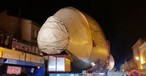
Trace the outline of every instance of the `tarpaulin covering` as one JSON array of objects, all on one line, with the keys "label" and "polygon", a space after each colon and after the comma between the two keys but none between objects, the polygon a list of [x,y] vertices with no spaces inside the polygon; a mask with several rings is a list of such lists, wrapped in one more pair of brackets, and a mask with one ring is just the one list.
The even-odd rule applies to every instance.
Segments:
[{"label": "tarpaulin covering", "polygon": [[43,52],[44,52],[48,54],[54,54],[59,53],[64,50],[68,43],[68,35],[65,25],[64,27],[64,23],[60,21],[60,20],[55,17],[52,16],[48,18],[41,28],[38,34],[38,40],[37,38],[38,42],[39,49]]}]

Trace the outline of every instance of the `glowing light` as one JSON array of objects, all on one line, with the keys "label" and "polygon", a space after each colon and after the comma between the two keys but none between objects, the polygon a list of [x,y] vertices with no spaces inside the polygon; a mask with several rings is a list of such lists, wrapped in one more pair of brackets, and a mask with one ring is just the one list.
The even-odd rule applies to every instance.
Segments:
[{"label": "glowing light", "polygon": [[91,64],[91,66],[95,66],[96,65],[93,61]]},{"label": "glowing light", "polygon": [[39,69],[40,69],[40,66],[36,67]]},{"label": "glowing light", "polygon": [[122,69],[123,72],[126,70]]},{"label": "glowing light", "polygon": [[145,63],[144,62],[144,58],[143,57],[139,58],[141,59],[141,64]]},{"label": "glowing light", "polygon": [[134,58],[137,60],[139,60],[139,57],[137,56]]},{"label": "glowing light", "polygon": [[99,75],[103,75],[102,76],[106,74],[104,73],[99,73]]}]

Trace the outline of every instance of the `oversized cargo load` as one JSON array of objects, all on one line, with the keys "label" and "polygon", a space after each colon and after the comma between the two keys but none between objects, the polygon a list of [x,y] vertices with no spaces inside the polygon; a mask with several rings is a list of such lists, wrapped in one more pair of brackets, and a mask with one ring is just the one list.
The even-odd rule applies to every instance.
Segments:
[{"label": "oversized cargo load", "polygon": [[109,47],[109,46],[102,30],[100,27],[100,26],[93,18],[82,12],[72,7],[65,7],[67,8],[63,8],[58,11],[52,16],[49,17],[43,25],[40,30],[38,34],[38,38],[37,38],[39,49],[43,52],[47,53],[48,54],[58,54],[65,50],[73,60],[73,65],[81,69],[88,69],[95,66],[95,65],[100,63],[100,69],[104,69],[104,68],[107,64],[108,57],[110,56]]}]

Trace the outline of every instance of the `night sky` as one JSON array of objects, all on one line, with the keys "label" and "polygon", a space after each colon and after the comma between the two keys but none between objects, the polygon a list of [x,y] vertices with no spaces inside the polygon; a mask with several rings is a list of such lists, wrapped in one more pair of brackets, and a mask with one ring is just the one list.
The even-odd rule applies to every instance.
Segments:
[{"label": "night sky", "polygon": [[57,11],[62,8],[67,6],[71,6],[76,8],[84,12],[85,12],[95,19],[101,26],[104,32],[107,39],[108,40],[110,41],[110,49],[111,53],[114,57],[117,66],[119,65],[132,56],[132,50],[131,48],[138,39],[146,36],[146,1],[144,0],[27,0],[2,0],[4,1],[1,0],[0,5],[0,11],[7,10],[8,10],[8,14],[14,15],[17,16],[19,15],[20,16],[23,18],[30,19],[36,22],[41,25],[43,24],[48,17],[52,15]]}]

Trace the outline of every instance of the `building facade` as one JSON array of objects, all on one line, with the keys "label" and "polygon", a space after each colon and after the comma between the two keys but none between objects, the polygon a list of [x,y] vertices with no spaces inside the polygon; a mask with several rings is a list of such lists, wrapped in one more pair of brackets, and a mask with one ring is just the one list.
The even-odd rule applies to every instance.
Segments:
[{"label": "building facade", "polygon": [[140,70],[141,72],[141,73],[145,74],[146,72],[146,39],[138,39],[138,41],[134,44],[132,48],[133,50],[134,57],[133,57],[136,64],[137,64],[139,72]]}]

